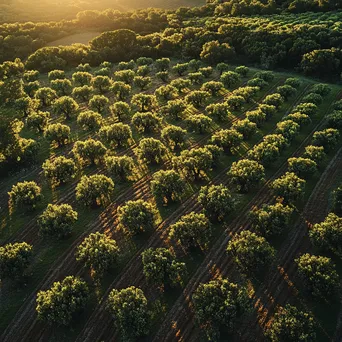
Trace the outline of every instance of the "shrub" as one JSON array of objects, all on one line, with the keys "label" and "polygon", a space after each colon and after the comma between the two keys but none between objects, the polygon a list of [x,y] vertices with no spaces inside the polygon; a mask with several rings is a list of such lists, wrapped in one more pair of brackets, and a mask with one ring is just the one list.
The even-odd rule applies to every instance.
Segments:
[{"label": "shrub", "polygon": [[275,195],[282,197],[287,202],[293,202],[297,200],[304,195],[306,181],[298,177],[295,173],[291,172],[286,172],[286,174],[277,179],[273,181],[272,185]]},{"label": "shrub", "polygon": [[46,177],[55,184],[57,185],[66,183],[70,181],[75,177],[77,170],[75,163],[72,159],[64,157],[65,156],[60,156],[53,159],[48,159],[44,162],[42,166],[44,173],[45,177]]},{"label": "shrub", "polygon": [[105,165],[107,170],[111,175],[119,177],[122,180],[127,180],[128,177],[132,175],[132,172],[134,168],[134,162],[132,158],[128,156],[107,156],[105,159]]}]

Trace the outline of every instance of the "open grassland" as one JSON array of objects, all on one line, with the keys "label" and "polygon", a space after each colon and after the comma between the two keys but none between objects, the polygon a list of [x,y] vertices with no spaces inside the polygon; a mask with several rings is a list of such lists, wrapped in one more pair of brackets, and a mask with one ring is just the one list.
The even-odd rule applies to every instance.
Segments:
[{"label": "open grassland", "polygon": [[[307,236],[307,226],[323,219],[328,209],[328,199],[330,191],[339,179],[342,165],[340,144],[329,152],[325,161],[307,182],[305,196],[298,202],[291,229],[270,243],[276,247],[277,253],[274,263],[269,266],[261,280],[241,275],[226,251],[227,244],[233,234],[250,228],[248,213],[253,207],[275,202],[274,194],[269,187],[272,181],[287,172],[287,158],[303,156],[305,146],[311,145],[313,133],[325,127],[325,116],[332,111],[332,103],[341,97],[342,86],[330,85],[331,91],[318,107],[318,112],[291,142],[276,161],[266,168],[266,181],[253,192],[246,194],[236,194],[237,208],[222,224],[213,224],[213,235],[207,250],[186,251],[168,237],[169,227],[182,216],[191,212],[201,212],[203,208],[196,200],[201,186],[209,184],[229,184],[228,172],[233,162],[246,157],[247,153],[267,135],[276,133],[278,123],[298,105],[314,86],[315,82],[301,77],[301,84],[296,93],[287,99],[277,110],[274,116],[260,125],[256,133],[229,153],[221,153],[219,165],[202,174],[200,182],[187,179],[186,194],[181,202],[165,206],[156,201],[150,190],[150,182],[155,171],[172,169],[171,157],[179,155],[180,151],[169,149],[160,165],[149,165],[137,157],[138,146],[142,138],[149,137],[160,139],[160,130],[170,124],[188,129],[185,150],[206,146],[216,131],[231,128],[234,123],[246,118],[246,113],[257,108],[269,94],[277,93],[277,87],[284,85],[290,74],[274,73],[274,78],[239,110],[232,110],[224,122],[212,120],[209,131],[202,134],[193,132],[186,126],[186,120],[200,113],[207,115],[204,106],[196,108],[190,104],[179,121],[161,113],[166,102],[160,101],[153,110],[161,117],[161,128],[149,134],[139,132],[128,117],[122,121],[131,127],[133,138],[128,147],[115,150],[107,146],[112,154],[131,156],[135,162],[134,174],[127,183],[115,179],[115,190],[110,204],[104,208],[88,209],[75,200],[75,188],[82,175],[107,173],[103,165],[83,167],[73,182],[61,187],[52,187],[44,176],[41,166],[45,159],[63,155],[70,156],[74,141],[98,138],[98,134],[85,131],[78,126],[75,118],[68,120],[56,115],[49,106],[43,109],[51,112],[50,123],[61,122],[71,127],[71,138],[68,144],[61,148],[49,144],[43,136],[24,128],[22,136],[40,141],[39,161],[37,165],[10,176],[0,181],[0,244],[23,241],[34,245],[34,259],[23,285],[18,287],[9,282],[1,285],[0,320],[1,340],[10,342],[42,340],[57,341],[101,341],[120,340],[111,315],[106,310],[106,298],[113,288],[121,289],[133,285],[142,289],[149,301],[153,318],[151,331],[145,340],[152,341],[198,341],[203,339],[203,334],[195,322],[190,298],[198,284],[219,276],[227,277],[236,283],[247,283],[254,308],[233,337],[240,341],[263,340],[263,329],[273,314],[276,305],[282,305],[289,301],[314,312],[318,324],[317,333],[321,341],[331,341],[335,334],[335,328],[339,313],[339,304],[322,307],[310,300],[300,288],[293,260],[300,253],[313,250]],[[91,288],[91,299],[84,312],[76,317],[71,329],[47,325],[37,320],[35,305],[37,291],[51,288],[52,283],[69,275],[76,275],[85,279]],[[188,272],[184,287],[162,291],[147,282],[143,273],[141,253],[149,247],[169,247],[174,250],[178,258],[186,263]],[[75,252],[78,245],[92,232],[106,233],[116,240],[122,252],[118,266],[106,274],[101,282],[94,282],[89,273],[75,258]],[[37,218],[49,203],[69,203],[80,215],[70,238],[59,241],[44,239],[38,235]],[[158,218],[155,230],[132,238],[117,228],[119,206],[136,199],[143,199],[158,208]],[[26,180],[34,180],[42,187],[44,199],[33,212],[27,213],[9,210],[7,193],[15,183]],[[225,102],[236,89],[246,86],[259,70],[252,69],[233,86],[224,88],[215,96],[210,96],[206,104]],[[177,95],[177,99],[183,99],[192,91],[200,89],[204,82],[221,79],[219,73],[215,68],[212,74],[197,84],[192,84]],[[152,94],[165,83],[156,76],[156,69],[153,65],[151,72],[152,82],[143,93]],[[107,108],[103,115],[105,125],[115,123],[119,120],[112,116]],[[143,91],[132,84],[132,93],[125,102],[129,103],[133,95]],[[111,104],[118,101],[110,90],[105,94]],[[46,75],[40,75],[41,87],[50,85]],[[79,101],[80,111],[88,110],[88,103]],[[171,70],[169,82],[180,77]],[[116,64],[111,71],[111,76],[118,69]],[[131,117],[138,109],[132,106]],[[72,71],[66,75],[71,80]]]}]

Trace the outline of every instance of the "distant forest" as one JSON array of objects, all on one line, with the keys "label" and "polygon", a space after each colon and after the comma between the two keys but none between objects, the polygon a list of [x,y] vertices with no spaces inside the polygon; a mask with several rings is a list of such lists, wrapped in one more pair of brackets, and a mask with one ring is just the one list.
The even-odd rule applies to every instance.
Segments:
[{"label": "distant forest", "polygon": [[124,11],[151,7],[169,9],[174,9],[183,6],[200,6],[205,4],[206,0],[0,0],[0,23],[33,21],[57,21],[65,19],[67,20],[74,19],[78,12],[86,10],[104,10],[110,8],[115,10]]}]

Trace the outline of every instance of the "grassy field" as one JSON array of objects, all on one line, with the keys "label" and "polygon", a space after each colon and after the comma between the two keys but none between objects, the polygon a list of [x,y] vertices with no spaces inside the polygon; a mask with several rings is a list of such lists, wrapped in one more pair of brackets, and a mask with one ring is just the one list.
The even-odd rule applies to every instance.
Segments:
[{"label": "grassy field", "polygon": [[[277,123],[300,103],[316,82],[307,78],[301,78],[302,83],[295,94],[282,104],[272,119],[261,124],[254,136],[244,142],[230,154],[221,154],[219,167],[211,169],[199,182],[188,181],[187,194],[181,203],[176,203],[166,207],[157,203],[150,190],[150,181],[154,172],[160,169],[171,169],[171,156],[178,155],[179,151],[169,150],[161,165],[151,166],[138,159],[136,154],[140,139],[150,136],[160,139],[160,129],[150,134],[144,134],[138,131],[129,118],[123,121],[131,126],[134,138],[127,149],[120,149],[112,152],[118,155],[128,155],[134,158],[136,166],[134,177],[128,183],[121,183],[115,178],[115,193],[108,207],[89,210],[75,200],[75,188],[81,176],[86,174],[105,173],[103,165],[96,167],[83,167],[75,182],[53,189],[42,173],[41,165],[45,159],[60,155],[70,155],[74,142],[92,137],[98,138],[97,134],[84,131],[79,128],[74,117],[70,122],[54,114],[51,107],[43,108],[52,113],[51,122],[62,122],[70,126],[72,133],[71,141],[63,149],[50,146],[42,135],[38,135],[25,127],[22,136],[37,139],[41,144],[38,164],[0,181],[0,245],[15,241],[25,241],[34,245],[34,259],[26,277],[20,287],[10,282],[2,283],[0,307],[0,328],[2,341],[44,340],[55,341],[75,341],[118,340],[118,335],[113,320],[105,309],[105,300],[110,290],[134,285],[142,288],[149,301],[153,317],[152,331],[145,341],[173,341],[177,333],[187,341],[198,341],[204,338],[195,322],[187,300],[199,282],[208,280],[214,274],[228,276],[232,281],[248,283],[255,308],[239,331],[240,341],[251,341],[252,335],[262,339],[262,329],[277,304],[283,304],[287,301],[296,302],[301,307],[311,306],[318,324],[318,333],[324,342],[332,339],[340,305],[324,309],[329,320],[322,316],[316,304],[301,290],[296,296],[285,286],[283,277],[279,277],[278,267],[289,263],[288,278],[297,284],[292,255],[287,254],[291,249],[296,255],[304,250],[313,250],[305,236],[296,236],[299,229],[297,222],[303,214],[308,215],[308,205],[312,193],[331,161],[340,163],[340,159],[333,159],[340,145],[330,152],[324,164],[314,176],[308,180],[304,198],[296,204],[297,210],[293,218],[293,228],[278,239],[270,242],[278,249],[276,262],[266,272],[264,282],[240,274],[224,251],[231,234],[249,228],[248,212],[254,206],[275,201],[269,186],[272,181],[287,171],[287,159],[293,156],[302,156],[305,147],[311,143],[313,133],[325,126],[324,117],[331,112],[331,104],[341,96],[342,86],[330,85],[331,91],[319,107],[319,113],[312,118],[311,123],[301,128],[300,132],[275,162],[266,169],[266,182],[249,194],[235,194],[238,204],[235,213],[221,224],[214,224],[213,235],[207,251],[198,250],[187,252],[168,239],[169,227],[185,214],[194,211],[199,213],[202,209],[197,200],[200,187],[207,184],[228,184],[227,172],[233,162],[245,157],[248,151],[260,142],[265,135],[275,133]],[[66,275],[79,275],[87,281],[92,291],[91,299],[84,312],[78,316],[70,329],[48,326],[38,321],[35,312],[35,300],[37,291],[49,288],[54,281],[63,279]],[[171,246],[176,252],[177,256],[187,264],[188,274],[184,287],[163,292],[148,284],[142,272],[141,252],[147,248]],[[123,252],[117,267],[109,272],[100,283],[94,283],[89,274],[75,259],[75,249],[88,234],[96,231],[105,232],[117,241]],[[117,207],[130,200],[140,198],[158,207],[159,217],[155,231],[146,233],[136,238],[130,238],[117,228]],[[43,239],[38,235],[36,220],[49,203],[70,203],[79,214],[79,219],[70,238],[60,241]],[[266,96],[277,92],[277,87],[284,84],[288,77],[297,77],[286,73],[274,73],[274,79],[240,110],[233,111],[223,123],[213,120],[209,132],[200,134],[188,131],[186,149],[206,146],[214,132],[231,127],[233,123],[246,117],[246,112],[257,108]],[[13,184],[25,180],[34,180],[42,187],[44,199],[33,213],[9,212],[7,204],[7,193]],[[161,102],[155,110],[162,119],[161,128],[171,124],[187,129],[184,119],[199,113],[206,114],[205,108],[188,107],[182,120],[176,121],[162,114],[161,108],[166,104]],[[251,68],[247,76],[242,78],[234,87],[221,90],[217,96],[210,97],[207,104],[225,102],[234,90],[245,85],[259,70]],[[144,93],[151,94],[164,83],[155,76],[156,70],[153,66],[151,73],[152,83]],[[200,89],[202,84],[193,84],[183,93],[179,93],[177,98],[182,99],[191,91]],[[269,309],[263,323],[258,316],[260,300],[263,300],[263,310]],[[107,110],[103,116],[106,125],[117,122]],[[202,81],[219,80],[220,75],[215,69],[213,74]],[[328,174],[329,184],[325,189],[331,189],[337,176]],[[41,86],[49,84],[46,75],[40,75]],[[91,32],[73,36],[72,40],[82,39]],[[116,101],[115,96],[110,91],[106,95],[112,103]],[[127,103],[134,94],[142,92],[132,84],[132,93]],[[81,110],[87,109],[87,102],[79,102]],[[327,192],[318,205],[325,206]],[[170,81],[179,77],[170,70]],[[300,226],[300,231],[305,231],[306,227]],[[69,44],[65,40],[57,44]],[[112,73],[118,70],[115,64]],[[132,114],[138,110],[132,107]],[[279,293],[278,285],[284,292]]]}]

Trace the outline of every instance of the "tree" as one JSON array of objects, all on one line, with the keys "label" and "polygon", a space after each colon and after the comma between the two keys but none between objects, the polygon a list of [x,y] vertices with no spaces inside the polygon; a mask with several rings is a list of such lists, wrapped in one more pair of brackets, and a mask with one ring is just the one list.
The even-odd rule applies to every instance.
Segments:
[{"label": "tree", "polygon": [[48,73],[48,77],[49,81],[57,80],[60,79],[64,79],[66,76],[64,71],[62,70],[53,70]]},{"label": "tree", "polygon": [[259,104],[258,109],[260,111],[264,114],[266,115],[266,120],[269,120],[276,114],[277,110],[276,106],[267,104]]},{"label": "tree", "polygon": [[327,299],[336,293],[339,286],[339,277],[336,271],[335,266],[330,258],[325,257],[321,256],[317,256],[306,253],[302,255],[294,261],[298,264],[298,271],[304,282],[306,287],[311,294],[315,297],[323,299]]},{"label": "tree", "polygon": [[297,200],[304,195],[306,181],[298,177],[295,173],[291,172],[287,172],[282,176],[274,180],[271,186],[276,196],[282,197],[287,202],[293,202]]},{"label": "tree", "polygon": [[189,130],[194,132],[198,132],[200,134],[204,134],[204,133],[208,132],[212,124],[212,119],[207,116],[203,114],[195,114],[190,116],[185,120]]},{"label": "tree", "polygon": [[152,70],[151,70],[150,66],[146,65],[142,65],[138,67],[136,73],[139,76],[145,77],[150,74]]},{"label": "tree", "polygon": [[249,150],[247,155],[248,157],[257,161],[265,166],[267,166],[277,160],[280,155],[280,150],[278,146],[274,143],[270,144],[271,143],[262,142],[256,145],[250,150]]},{"label": "tree", "polygon": [[[292,96],[296,94],[297,91],[296,88],[293,87],[289,85],[282,85],[284,86],[279,86],[277,87],[277,91],[284,99],[286,101]],[[307,102],[309,102],[308,100]]]},{"label": "tree", "polygon": [[161,133],[161,137],[172,149],[181,148],[182,148],[184,144],[185,144],[187,131],[178,126],[170,125],[169,125],[162,129]]},{"label": "tree", "polygon": [[42,168],[44,172],[45,177],[47,177],[53,184],[57,185],[66,183],[70,181],[75,177],[77,170],[75,163],[72,159],[63,156],[59,156],[52,159],[48,159],[43,163]]},{"label": "tree", "polygon": [[311,240],[314,245],[320,248],[325,250],[329,250],[338,255],[340,255],[342,248],[342,218],[333,213],[329,213],[323,222],[315,224],[313,226],[309,231],[309,235]]},{"label": "tree", "polygon": [[203,206],[208,217],[216,221],[221,221],[233,211],[235,207],[235,201],[229,189],[222,184],[218,185],[205,186],[201,187],[200,192],[198,198],[199,203]]},{"label": "tree", "polygon": [[114,190],[114,182],[109,178],[104,175],[100,174],[89,176],[83,176],[79,182],[76,187],[76,200],[88,206],[97,206],[106,202],[110,197]]},{"label": "tree", "polygon": [[204,80],[204,76],[201,72],[197,71],[197,72],[190,73],[188,74],[188,78],[191,82],[191,84],[198,84],[198,85],[202,84]]},{"label": "tree", "polygon": [[23,207],[28,209],[32,209],[36,207],[37,203],[42,199],[41,189],[36,182],[32,181],[26,181],[22,182],[19,182],[15,185],[13,185],[10,192],[8,192],[9,198],[9,203],[10,207],[14,207],[18,208]]},{"label": "tree", "polygon": [[316,341],[315,325],[314,321],[314,317],[309,312],[300,311],[295,307],[288,304],[284,307],[278,307],[273,319],[268,329],[267,334],[272,342],[283,342],[281,341],[296,342],[300,341],[305,342],[312,342]]},{"label": "tree", "polygon": [[258,126],[256,127],[261,127],[262,125],[266,120],[266,114],[261,111],[261,110],[258,109],[256,110],[246,112],[246,118],[250,121],[256,124]]},{"label": "tree", "polygon": [[35,97],[35,94],[40,87],[40,83],[37,81],[33,81],[35,82],[30,82],[26,84],[23,85],[24,91],[27,95],[31,97]]},{"label": "tree", "polygon": [[186,103],[193,105],[196,109],[197,108],[203,107],[206,102],[210,97],[210,93],[209,93],[205,91],[197,90],[192,91],[192,92],[185,96],[185,99]]},{"label": "tree", "polygon": [[134,201],[128,201],[125,205],[118,208],[118,214],[119,226],[126,231],[132,235],[135,235],[142,232],[148,231],[153,229],[155,225],[155,219],[156,211],[154,207],[151,203],[140,200]]},{"label": "tree", "polygon": [[165,86],[161,86],[155,90],[155,93],[154,93],[158,102],[162,104],[163,103],[167,102],[167,101],[175,99],[178,95],[178,90],[174,86],[168,85],[163,85]]},{"label": "tree", "polygon": [[264,104],[272,105],[279,109],[282,104],[284,103],[284,99],[282,95],[278,93],[274,93],[274,94],[267,95],[263,101]]},{"label": "tree", "polygon": [[289,85],[297,89],[300,88],[300,87],[302,83],[300,79],[296,78],[287,78],[285,82],[285,85]]},{"label": "tree", "polygon": [[36,310],[38,315],[38,319],[45,321],[51,324],[56,324],[67,325],[71,322],[73,315],[85,307],[89,296],[89,290],[87,285],[84,281],[77,277],[69,276],[60,282],[58,281],[53,283],[52,287],[48,290],[44,291],[39,291],[37,295],[37,303]]},{"label": "tree", "polygon": [[108,92],[111,86],[111,79],[107,76],[97,76],[92,79],[91,84],[94,88],[98,90],[101,94]]},{"label": "tree", "polygon": [[24,242],[19,243],[11,243],[4,245],[0,247],[0,277],[1,281],[7,278],[12,278],[17,279],[23,276],[25,269],[29,266],[30,260],[32,256],[32,246]]},{"label": "tree", "polygon": [[190,69],[193,71],[197,72],[201,66],[202,64],[203,63],[199,60],[197,59],[193,59],[191,60],[190,60],[188,64]]},{"label": "tree", "polygon": [[171,62],[169,58],[160,58],[155,61],[155,66],[158,71],[165,71],[169,69],[170,65]]},{"label": "tree", "polygon": [[87,110],[80,113],[77,118],[77,122],[82,128],[90,131],[94,130],[98,130],[101,126],[103,121],[102,115],[99,113],[89,110]]},{"label": "tree", "polygon": [[70,135],[70,127],[66,125],[59,123],[55,123],[57,124],[51,124],[47,126],[45,131],[44,134],[47,140],[51,143],[56,142],[58,146],[59,147],[66,144],[69,139]]},{"label": "tree", "polygon": [[249,67],[241,65],[242,66],[239,66],[235,68],[235,72],[239,73],[242,77],[247,77],[248,74],[250,70]]},{"label": "tree", "polygon": [[313,135],[313,145],[319,146],[323,146],[325,150],[328,150],[334,148],[338,142],[340,135],[339,131],[336,129],[332,128],[328,128],[321,131],[316,131]]},{"label": "tree", "polygon": [[313,85],[310,92],[318,94],[322,96],[327,96],[331,91],[331,87],[329,85],[325,84],[318,83],[318,84]]},{"label": "tree", "polygon": [[106,170],[112,175],[118,177],[122,180],[127,180],[128,177],[132,175],[132,172],[135,166],[134,162],[132,158],[128,156],[108,156],[106,157],[105,158],[105,162]]},{"label": "tree", "polygon": [[142,112],[147,112],[152,110],[157,107],[157,101],[155,95],[152,95],[140,93],[141,94],[136,94],[132,97],[131,102],[131,104],[139,108],[137,109]]},{"label": "tree", "polygon": [[70,97],[67,96],[63,96],[53,102],[53,111],[58,115],[65,115],[66,119],[70,120],[72,115],[73,115],[78,111],[79,107],[79,106],[75,100]]},{"label": "tree", "polygon": [[275,76],[273,72],[271,71],[261,71],[257,72],[254,76],[254,77],[260,78],[266,81],[266,82],[270,82],[273,81]]},{"label": "tree", "polygon": [[183,195],[185,188],[185,182],[177,172],[173,170],[169,170],[165,171],[161,170],[153,174],[151,184],[151,190],[154,196],[165,204],[178,200]]},{"label": "tree", "polygon": [[166,105],[164,108],[165,113],[166,113],[172,117],[173,119],[178,120],[182,118],[182,115],[185,109],[186,109],[186,105],[183,100],[170,100]]},{"label": "tree", "polygon": [[265,204],[260,208],[255,207],[250,211],[249,216],[251,220],[253,228],[259,233],[266,237],[278,235],[282,233],[286,229],[289,227],[290,220],[294,209],[291,207],[278,202],[273,205]]},{"label": "tree", "polygon": [[269,87],[269,83],[264,80],[261,78],[253,78],[251,79],[247,82],[248,87],[249,86],[258,87],[261,89],[263,89],[267,87],[268,85]]},{"label": "tree", "polygon": [[244,97],[237,95],[231,95],[226,99],[226,103],[231,110],[237,111],[241,110],[242,106],[244,105],[246,101],[245,101]]},{"label": "tree", "polygon": [[186,272],[186,265],[182,262],[178,262],[175,256],[169,249],[163,248],[150,248],[145,250],[142,254],[143,272],[147,279],[157,285],[164,285],[170,283],[174,286],[180,283],[182,283],[182,279]]},{"label": "tree", "polygon": [[288,141],[290,141],[297,135],[298,135],[300,127],[297,123],[291,120],[287,120],[277,123],[277,127],[276,132],[283,135]]},{"label": "tree", "polygon": [[229,331],[233,332],[238,320],[250,309],[250,302],[248,295],[247,288],[230,282],[226,279],[219,278],[208,282],[199,284],[192,297],[196,319],[199,323],[206,331],[208,340],[219,340],[219,330],[221,326],[225,326]]},{"label": "tree", "polygon": [[158,72],[154,75],[165,83],[167,83],[169,80],[169,72],[167,71],[162,71]]},{"label": "tree", "polygon": [[338,215],[342,216],[342,185],[341,183],[333,192],[333,211]]},{"label": "tree", "polygon": [[300,112],[300,113],[308,115],[310,117],[314,116],[318,111],[318,108],[316,104],[312,103],[302,103],[298,105],[293,109],[293,112]]},{"label": "tree", "polygon": [[217,131],[213,134],[211,139],[211,143],[223,148],[225,152],[232,153],[232,150],[236,148],[242,143],[243,139],[243,135],[233,129],[224,129]]},{"label": "tree", "polygon": [[140,113],[142,112],[138,112],[133,115],[132,119],[132,123],[139,131],[144,132],[150,132],[159,128],[161,123],[161,118],[160,118],[155,114],[151,112],[146,112]]},{"label": "tree", "polygon": [[110,106],[110,111],[113,116],[118,118],[119,121],[121,121],[125,118],[128,117],[131,111],[131,109],[129,105],[125,102],[119,101]]},{"label": "tree", "polygon": [[99,277],[101,277],[105,271],[106,271],[115,264],[118,258],[120,250],[115,240],[104,234],[98,232],[92,233],[82,241],[82,243],[77,247],[76,256],[76,260],[81,262],[87,267],[91,269],[92,275]]},{"label": "tree", "polygon": [[316,162],[317,165],[319,165],[326,156],[325,151],[324,153],[324,148],[323,146],[319,146],[309,145],[305,147],[305,151],[304,156],[306,158],[308,158]]},{"label": "tree", "polygon": [[146,89],[151,85],[152,81],[151,77],[135,76],[134,81],[135,86],[136,86],[142,91]]},{"label": "tree", "polygon": [[182,247],[187,248],[193,247],[197,246],[201,248],[207,248],[212,233],[210,223],[208,219],[205,215],[192,212],[188,214],[181,217],[175,224],[171,225],[170,230],[169,237],[173,239],[179,243]]},{"label": "tree", "polygon": [[41,87],[43,88],[39,88],[35,93],[35,99],[39,100],[42,106],[48,106],[52,104],[53,100],[57,99],[57,95],[56,91],[48,87]]},{"label": "tree", "polygon": [[309,93],[309,94],[304,97],[303,96],[302,102],[307,103],[312,103],[318,106],[319,105],[323,102],[323,97],[321,95],[314,93]]},{"label": "tree", "polygon": [[239,83],[241,79],[239,74],[237,72],[229,71],[225,71],[221,76],[220,81],[224,84],[225,88],[230,88]]},{"label": "tree", "polygon": [[211,41],[207,42],[203,45],[202,50],[200,54],[200,58],[207,63],[214,65],[215,64],[225,61],[230,60],[235,57],[235,49],[228,44],[229,43],[224,43],[220,44],[220,42],[216,40],[217,41]]},{"label": "tree", "polygon": [[126,340],[134,339],[148,333],[149,329],[150,319],[147,307],[147,300],[142,290],[133,286],[125,289],[119,290],[114,289],[110,292],[107,303],[107,307],[109,311],[115,319],[115,324],[120,330]]},{"label": "tree", "polygon": [[333,104],[333,109],[338,111],[342,110],[342,98],[341,100],[335,101]]},{"label": "tree", "polygon": [[48,204],[47,209],[39,216],[38,221],[39,231],[40,235],[50,237],[50,236],[59,238],[60,239],[65,237],[71,234],[73,226],[77,220],[78,216],[77,212],[73,210],[71,206],[67,204],[63,204],[59,205]]},{"label": "tree", "polygon": [[299,125],[300,127],[308,125],[311,123],[311,120],[309,116],[308,115],[297,112],[296,113],[292,113],[287,115],[283,118],[284,121],[289,120],[291,120]]},{"label": "tree", "polygon": [[108,105],[109,104],[109,100],[106,96],[102,95],[95,95],[90,99],[88,104],[90,108],[100,113],[103,113]]},{"label": "tree", "polygon": [[92,79],[92,75],[88,72],[83,71],[79,71],[72,74],[72,82],[73,80],[74,84],[81,86],[90,85]]},{"label": "tree", "polygon": [[293,157],[288,159],[289,171],[294,173],[300,177],[304,177],[304,178],[314,174],[317,170],[317,163],[314,161],[308,158],[298,157],[299,158]]},{"label": "tree", "polygon": [[120,101],[125,101],[130,96],[131,90],[131,86],[120,81],[118,81],[112,83],[111,90],[114,94],[116,98]]},{"label": "tree", "polygon": [[134,78],[135,76],[135,72],[132,70],[123,70],[119,71],[116,71],[114,74],[115,79],[119,82],[122,82],[128,85],[133,83]]},{"label": "tree", "polygon": [[341,130],[342,128],[342,110],[338,111],[334,111],[330,114],[327,117],[327,122],[329,127]]},{"label": "tree", "polygon": [[184,90],[189,88],[191,84],[191,81],[189,79],[185,79],[180,78],[173,80],[170,83],[170,85],[175,87],[179,92],[180,93],[184,92]]},{"label": "tree", "polygon": [[148,163],[154,163],[159,164],[162,160],[163,156],[166,154],[167,150],[165,146],[160,140],[153,138],[145,138],[140,141],[139,146],[138,155],[140,159],[144,160]]},{"label": "tree", "polygon": [[34,129],[41,133],[42,132],[43,132],[47,125],[48,121],[50,117],[50,113],[48,112],[39,111],[34,113],[29,114],[26,120],[28,127],[31,127],[29,128]]},{"label": "tree", "polygon": [[264,171],[264,167],[260,164],[258,162],[246,159],[242,159],[233,163],[230,169],[227,174],[230,179],[230,182],[236,186],[238,191],[243,192],[247,192],[253,187],[257,186],[264,181],[265,174]]},{"label": "tree", "polygon": [[132,132],[130,126],[126,124],[124,124],[120,122],[120,123],[111,124],[111,125],[102,126],[100,130],[99,131],[99,135],[102,140],[103,141],[110,146],[119,148],[122,147],[127,147],[132,139]]},{"label": "tree", "polygon": [[51,81],[51,88],[56,91],[56,92],[59,96],[63,96],[70,95],[72,91],[72,84],[70,80],[66,79],[59,79]]},{"label": "tree", "polygon": [[85,85],[83,86],[73,88],[72,92],[72,96],[77,99],[84,101],[89,101],[91,95],[93,91],[93,89],[91,86]]},{"label": "tree", "polygon": [[218,103],[216,104],[211,104],[206,107],[206,109],[205,109],[209,116],[211,116],[215,118],[220,122],[227,120],[231,113],[229,110],[230,106],[226,103]]},{"label": "tree", "polygon": [[263,142],[267,143],[268,144],[275,144],[279,149],[280,150],[284,149],[287,145],[288,147],[288,142],[282,134],[268,134],[270,135],[265,135],[263,138]]},{"label": "tree", "polygon": [[252,122],[248,119],[242,119],[244,120],[239,120],[233,123],[232,128],[238,132],[243,135],[243,139],[246,140],[248,139],[256,133],[257,129],[257,124],[253,122]]},{"label": "tree", "polygon": [[188,69],[188,63],[179,63],[172,67],[172,69],[173,71],[179,75],[177,76],[183,76],[186,72]]},{"label": "tree", "polygon": [[187,177],[194,180],[198,180],[203,177],[203,173],[205,174],[209,172],[212,167],[213,163],[213,155],[210,150],[205,147],[201,147],[199,148],[194,148],[190,150],[185,150],[181,152],[180,156],[173,157],[172,162],[173,166],[178,170],[182,171]]},{"label": "tree", "polygon": [[227,252],[231,254],[234,260],[241,269],[245,271],[250,272],[256,273],[264,269],[265,266],[270,265],[275,255],[275,249],[267,242],[265,238],[247,230],[240,233],[236,233],[229,242],[227,248]]},{"label": "tree", "polygon": [[74,145],[72,151],[76,158],[81,162],[90,162],[90,164],[97,164],[102,160],[105,155],[107,151],[106,147],[99,141],[92,139],[88,139],[85,141],[77,141]]},{"label": "tree", "polygon": [[38,108],[40,103],[39,100],[35,99],[31,99],[30,97],[26,96],[27,97],[22,97],[16,100],[15,99],[14,107],[17,111],[25,117],[29,116],[32,113],[36,112]]},{"label": "tree", "polygon": [[216,67],[217,71],[218,70],[220,74],[220,76],[225,72],[229,70],[229,65],[225,63],[221,62],[222,63],[218,63]]}]

